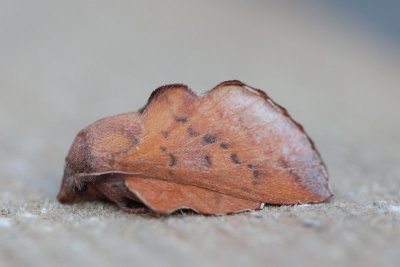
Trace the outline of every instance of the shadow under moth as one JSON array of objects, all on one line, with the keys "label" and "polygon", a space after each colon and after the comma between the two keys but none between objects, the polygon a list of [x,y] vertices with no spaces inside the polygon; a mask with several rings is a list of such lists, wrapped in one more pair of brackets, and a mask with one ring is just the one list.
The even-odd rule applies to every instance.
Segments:
[{"label": "shadow under moth", "polygon": [[107,200],[113,202],[126,212],[137,213],[152,211],[158,214],[168,214],[181,209],[190,209],[200,214],[217,215],[229,214],[249,210],[261,209],[264,204],[285,204],[314,203],[324,201],[333,195],[329,185],[326,169],[312,141],[304,131],[302,126],[291,118],[286,109],[277,104],[264,92],[246,85],[238,81],[225,81],[203,95],[197,95],[186,86],[181,84],[164,85],[154,91],[145,107],[136,112],[126,113],[101,119],[79,132],[72,145],[68,154],[58,199],[62,203],[89,200]]}]

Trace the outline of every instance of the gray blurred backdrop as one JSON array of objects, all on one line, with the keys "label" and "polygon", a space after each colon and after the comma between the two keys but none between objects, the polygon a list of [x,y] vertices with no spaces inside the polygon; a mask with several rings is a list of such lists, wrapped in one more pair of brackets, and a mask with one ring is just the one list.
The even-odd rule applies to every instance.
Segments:
[{"label": "gray blurred backdrop", "polygon": [[[399,263],[398,249],[400,245],[400,141],[400,107],[400,1],[210,1],[14,1],[0,0],[0,266],[66,266],[84,264],[103,266],[115,264],[157,266],[266,266],[302,265],[307,266],[395,266]],[[327,165],[336,195],[329,203],[283,207],[267,207],[261,211],[225,217],[205,217],[193,215],[178,215],[166,218],[125,215],[112,205],[101,203],[89,203],[70,206],[59,205],[55,199],[62,174],[65,155],[76,133],[87,124],[102,117],[141,108],[155,87],[170,83],[184,83],[200,94],[221,82],[230,79],[236,79],[266,91],[276,101],[286,107],[294,118],[303,124],[316,143]]]}]

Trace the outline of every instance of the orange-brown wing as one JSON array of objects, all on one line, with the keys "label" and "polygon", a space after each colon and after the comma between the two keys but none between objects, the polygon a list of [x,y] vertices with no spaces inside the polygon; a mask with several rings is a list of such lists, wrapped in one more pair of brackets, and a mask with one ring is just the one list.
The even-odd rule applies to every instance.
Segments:
[{"label": "orange-brown wing", "polygon": [[189,208],[199,213],[204,214],[218,215],[229,214],[249,210],[259,209],[262,203],[237,198],[212,191],[194,186],[178,184],[166,181],[134,176],[124,176],[126,186],[148,207],[158,213],[169,214],[180,209]]},{"label": "orange-brown wing", "polygon": [[199,187],[234,197],[259,202],[278,204],[306,203],[323,201],[332,195],[328,182],[326,170],[312,142],[307,136],[300,125],[293,121],[284,109],[276,104],[263,92],[236,81],[224,82],[203,96],[197,96],[185,86],[172,86],[160,89],[155,92],[142,114],[143,132],[140,137],[140,145],[116,159],[115,170],[138,173],[143,177]]}]

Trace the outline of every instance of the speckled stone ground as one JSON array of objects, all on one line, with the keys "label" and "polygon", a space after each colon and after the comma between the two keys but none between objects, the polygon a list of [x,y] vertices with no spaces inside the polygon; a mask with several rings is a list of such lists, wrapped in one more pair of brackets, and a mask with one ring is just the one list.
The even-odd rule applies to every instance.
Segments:
[{"label": "speckled stone ground", "polygon": [[[398,266],[400,241],[400,130],[399,115],[400,55],[398,45],[354,19],[310,1],[270,4],[227,1],[176,2],[156,1],[117,2],[29,1],[1,1],[0,14],[0,266],[70,266],[79,265],[108,266],[112,265],[153,266]],[[141,108],[154,88],[167,83],[186,83],[197,92],[204,92],[220,82],[229,79],[237,79],[267,91],[277,102],[287,107],[294,118],[301,122],[315,141],[328,167],[335,196],[328,202],[315,205],[281,206],[267,206],[264,210],[220,217],[207,217],[185,213],[158,218],[125,214],[109,203],[86,203],[70,206],[60,205],[55,199],[58,189],[66,153],[76,131],[100,117]]]}]

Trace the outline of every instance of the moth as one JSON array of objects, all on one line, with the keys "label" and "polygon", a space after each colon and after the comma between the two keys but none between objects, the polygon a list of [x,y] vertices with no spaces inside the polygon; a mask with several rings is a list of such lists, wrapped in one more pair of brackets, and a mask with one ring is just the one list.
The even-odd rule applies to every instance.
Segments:
[{"label": "moth", "polygon": [[326,169],[312,141],[305,132],[302,126],[291,118],[286,109],[276,103],[263,91],[249,86],[239,81],[225,81],[203,95],[197,95],[184,84],[173,84],[160,87],[152,93],[146,105],[137,112],[131,112],[105,118],[97,121],[78,133],[67,155],[65,168],[58,199],[62,203],[92,200],[107,200],[113,202],[124,211],[131,213],[139,213],[150,211],[160,214],[170,214],[181,209],[190,209],[200,214],[215,215],[231,214],[243,211],[260,209],[266,204],[284,204],[315,203],[325,201],[333,195],[329,183]]}]

